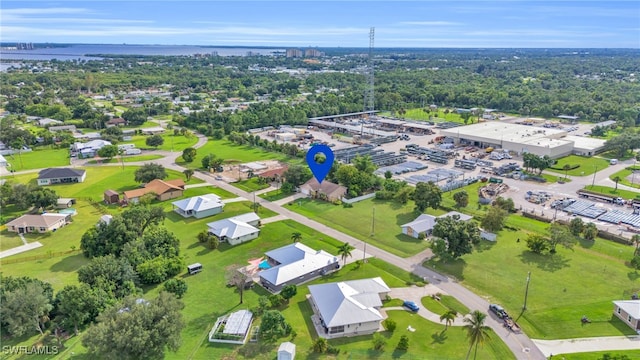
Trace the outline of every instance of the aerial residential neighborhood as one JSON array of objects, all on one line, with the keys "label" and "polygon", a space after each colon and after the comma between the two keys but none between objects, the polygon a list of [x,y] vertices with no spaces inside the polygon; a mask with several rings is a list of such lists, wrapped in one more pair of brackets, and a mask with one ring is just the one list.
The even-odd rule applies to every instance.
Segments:
[{"label": "aerial residential neighborhood", "polygon": [[[21,359],[34,353],[52,359],[472,359],[640,359],[640,119],[638,46],[612,40],[626,36],[608,17],[618,9],[620,26],[632,27],[638,4],[590,4],[600,15],[576,17],[594,9],[572,2],[544,14],[563,14],[568,25],[608,26],[601,44],[596,35],[565,38],[556,20],[543,23],[561,38],[533,41],[522,28],[507,28],[512,20],[501,3],[456,4],[411,2],[371,3],[339,2],[352,24],[346,29],[331,17],[315,23],[325,9],[337,9],[335,3],[304,2],[306,27],[302,28],[285,19],[275,28],[235,27],[221,31],[218,21],[241,21],[227,2],[181,4],[169,0],[141,13],[135,3],[122,3],[119,15],[103,2],[57,6],[9,3],[2,5],[3,29],[0,68],[0,324],[4,359]],[[102,19],[111,26],[98,31],[107,39],[118,29],[129,35],[110,44],[95,44],[96,27],[66,41],[51,42],[67,31],[57,26],[87,26]],[[278,3],[241,5],[247,20],[259,11],[269,22],[275,9],[292,15]],[[468,28],[467,22],[480,20],[505,29],[493,43],[488,32]],[[274,43],[228,47],[253,31]],[[526,1],[510,4],[540,21],[538,4]],[[175,41],[207,45],[160,45],[183,33],[193,37]],[[429,46],[403,46],[414,32]],[[523,39],[521,45],[504,43],[515,34]],[[171,8],[171,21],[154,17]],[[46,22],[52,30],[27,31]],[[456,40],[445,35],[465,27]],[[19,20],[25,40],[14,34]],[[374,14],[380,25],[363,23]],[[402,11],[403,21],[391,20]],[[150,21],[165,26],[148,28]]]}]

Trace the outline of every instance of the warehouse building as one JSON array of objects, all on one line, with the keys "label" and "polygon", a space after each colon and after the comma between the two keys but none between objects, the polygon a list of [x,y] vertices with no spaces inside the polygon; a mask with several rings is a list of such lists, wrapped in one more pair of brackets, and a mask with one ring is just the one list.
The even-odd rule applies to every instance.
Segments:
[{"label": "warehouse building", "polygon": [[440,130],[441,135],[453,138],[456,144],[467,144],[483,148],[500,148],[520,154],[531,153],[541,156],[547,155],[551,158],[558,158],[572,154],[591,156],[603,150],[604,146],[604,140],[574,136],[569,136],[566,131],[558,129],[543,128],[517,124],[494,122],[485,122],[466,126]]}]

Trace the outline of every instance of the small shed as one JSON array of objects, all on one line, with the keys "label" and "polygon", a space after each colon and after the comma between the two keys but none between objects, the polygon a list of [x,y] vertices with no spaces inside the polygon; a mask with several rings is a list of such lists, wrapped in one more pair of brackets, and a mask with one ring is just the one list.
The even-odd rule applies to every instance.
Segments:
[{"label": "small shed", "polygon": [[107,204],[116,204],[120,202],[119,195],[116,191],[112,190],[106,190],[104,193],[104,202]]},{"label": "small shed", "polygon": [[281,344],[280,343],[277,354],[277,360],[294,360],[296,351],[296,345],[290,342],[285,342]]}]

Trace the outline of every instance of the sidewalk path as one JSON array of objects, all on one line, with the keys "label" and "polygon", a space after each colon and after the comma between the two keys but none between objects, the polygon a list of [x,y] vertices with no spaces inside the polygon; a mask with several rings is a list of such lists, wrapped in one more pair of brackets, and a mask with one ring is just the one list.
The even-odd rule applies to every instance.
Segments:
[{"label": "sidewalk path", "polygon": [[272,202],[277,205],[282,206],[294,201],[300,198],[305,198],[306,196],[305,194],[299,193],[295,193],[295,194],[279,200]]},{"label": "sidewalk path", "polygon": [[544,354],[546,356],[562,354],[586,352],[593,352],[611,350],[636,350],[640,349],[640,336],[617,336],[613,337],[578,338],[573,339],[553,340],[543,340],[533,339],[533,341]]},{"label": "sidewalk path", "polygon": [[0,252],[0,258],[4,258],[7,257],[17,254],[35,249],[40,247],[43,246],[40,242],[33,242],[31,243],[27,243],[27,244],[16,247]]}]

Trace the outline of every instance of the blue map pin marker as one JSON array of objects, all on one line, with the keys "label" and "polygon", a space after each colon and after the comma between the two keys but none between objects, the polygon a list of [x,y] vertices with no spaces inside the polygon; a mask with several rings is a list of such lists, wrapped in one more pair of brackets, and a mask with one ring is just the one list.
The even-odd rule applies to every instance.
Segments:
[{"label": "blue map pin marker", "polygon": [[[306,159],[307,163],[318,183],[322,183],[322,182],[329,172],[331,168],[334,161],[334,155],[331,148],[325,145],[316,145],[311,147],[308,151],[306,155]],[[315,157],[317,153],[322,153],[326,158],[324,162],[320,163],[316,162]]]}]

